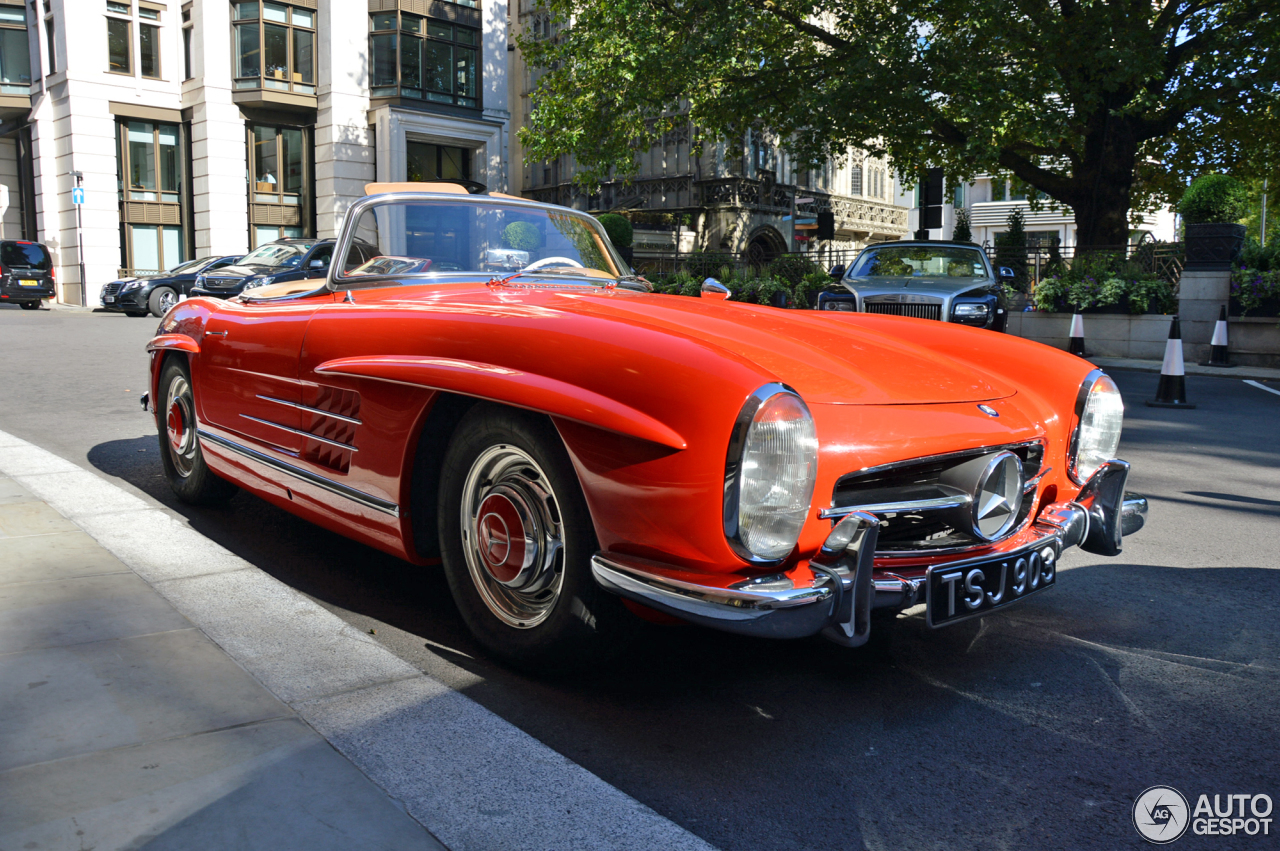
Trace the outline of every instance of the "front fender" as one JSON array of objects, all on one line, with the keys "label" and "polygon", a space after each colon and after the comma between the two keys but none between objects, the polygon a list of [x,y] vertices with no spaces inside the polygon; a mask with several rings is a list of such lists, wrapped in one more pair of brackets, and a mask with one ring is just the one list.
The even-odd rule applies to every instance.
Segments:
[{"label": "front fender", "polygon": [[687,440],[673,429],[647,414],[595,392],[557,379],[503,366],[446,358],[383,355],[379,356],[341,358],[324,362],[314,369],[318,374],[338,374],[421,387],[469,396],[540,412],[680,450],[688,448]]}]

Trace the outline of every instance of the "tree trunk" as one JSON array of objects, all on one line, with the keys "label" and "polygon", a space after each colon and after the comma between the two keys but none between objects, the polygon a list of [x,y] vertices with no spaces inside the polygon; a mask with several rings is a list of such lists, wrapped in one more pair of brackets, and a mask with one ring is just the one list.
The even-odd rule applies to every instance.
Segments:
[{"label": "tree trunk", "polygon": [[1104,116],[1093,123],[1096,130],[1087,134],[1083,161],[1072,175],[1072,197],[1069,202],[1073,210],[1076,224],[1076,246],[1088,248],[1111,248],[1125,246],[1129,242],[1130,227],[1128,219],[1130,200],[1139,143],[1130,124],[1121,118]]}]

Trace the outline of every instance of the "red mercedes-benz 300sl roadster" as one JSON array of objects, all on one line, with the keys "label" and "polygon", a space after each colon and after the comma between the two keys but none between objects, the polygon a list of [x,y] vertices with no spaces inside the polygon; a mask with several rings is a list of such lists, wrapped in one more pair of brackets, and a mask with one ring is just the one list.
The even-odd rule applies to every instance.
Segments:
[{"label": "red mercedes-benz 300sl roadster", "polygon": [[818,634],[849,647],[867,642],[874,610],[900,611],[923,604],[928,626],[940,627],[1001,608],[1054,585],[1066,547],[1112,556],[1143,522],[1147,501],[1124,490],[1129,466],[1115,458],[1124,409],[1114,382],[1083,360],[1038,344],[979,329],[913,318],[779,309],[736,303],[710,278],[700,298],[656,294],[626,266],[595,219],[572,210],[443,184],[376,185],[348,212],[327,279],[262,288],[228,301],[194,298],[171,309],[151,343],[151,392],[166,476],[179,497],[192,503],[215,503],[243,488],[288,511],[420,565],[442,564],[462,616],[479,641],[494,653],[525,665],[558,664],[606,646],[638,615],[662,614],[733,632],[790,639]]}]

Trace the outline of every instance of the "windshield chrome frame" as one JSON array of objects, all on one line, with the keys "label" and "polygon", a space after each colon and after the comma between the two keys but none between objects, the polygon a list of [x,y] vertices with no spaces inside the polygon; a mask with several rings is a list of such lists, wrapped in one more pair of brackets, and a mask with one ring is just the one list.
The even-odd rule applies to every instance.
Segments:
[{"label": "windshield chrome frame", "polygon": [[[358,200],[347,210],[326,279],[326,288],[332,292],[369,287],[388,282],[445,280],[450,279],[474,280],[487,274],[478,270],[435,273],[430,272],[405,275],[368,275],[353,277],[339,272],[355,240],[356,223],[364,212],[372,207],[403,201],[469,201],[474,204],[479,198],[492,205],[544,211],[550,210],[565,211],[590,222],[609,248],[610,261],[614,263],[620,274],[613,277],[615,281],[625,278],[630,268],[617,252],[602,225],[590,215],[570,208],[513,198],[496,198],[485,195],[469,195],[465,197],[456,194],[429,192],[392,192],[366,196]],[[540,273],[536,270],[525,274],[536,275]]]},{"label": "windshield chrome frame", "polygon": [[[972,278],[970,280],[995,279],[994,269],[991,265],[986,252],[981,246],[948,242],[938,240],[928,244],[918,241],[902,245],[891,242],[879,243],[867,246],[857,254],[842,279],[862,278],[867,279],[873,278],[887,280],[915,280],[917,276],[866,276],[853,274],[853,270],[859,266],[864,253],[889,248],[925,247],[954,248],[975,252],[981,256],[983,267],[987,272],[984,276]],[[938,278],[943,276],[925,276],[918,277],[931,278]]]}]

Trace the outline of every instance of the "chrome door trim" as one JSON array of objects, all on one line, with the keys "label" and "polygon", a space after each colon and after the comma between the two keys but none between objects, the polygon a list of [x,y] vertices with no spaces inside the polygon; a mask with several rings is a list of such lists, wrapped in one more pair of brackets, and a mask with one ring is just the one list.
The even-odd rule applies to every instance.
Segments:
[{"label": "chrome door trim", "polygon": [[257,394],[257,398],[319,415],[328,417],[355,425],[362,425],[362,421],[356,418],[346,416],[321,409],[281,399],[260,394]]},{"label": "chrome door trim", "polygon": [[241,413],[240,417],[308,438],[348,451],[357,452],[357,448],[353,446],[316,435],[313,433],[286,426],[267,420]]},{"label": "chrome door trim", "polygon": [[248,447],[202,429],[197,429],[200,439],[243,456],[322,489],[393,517],[399,518],[400,510],[397,504],[365,493],[356,489],[295,466]]}]

